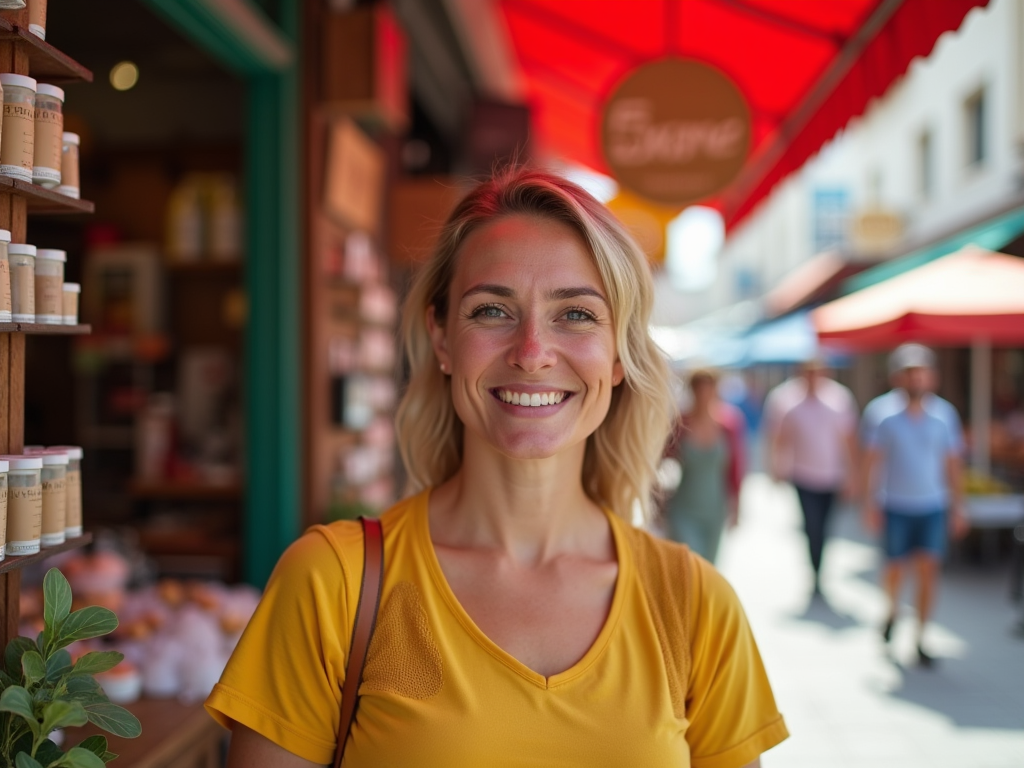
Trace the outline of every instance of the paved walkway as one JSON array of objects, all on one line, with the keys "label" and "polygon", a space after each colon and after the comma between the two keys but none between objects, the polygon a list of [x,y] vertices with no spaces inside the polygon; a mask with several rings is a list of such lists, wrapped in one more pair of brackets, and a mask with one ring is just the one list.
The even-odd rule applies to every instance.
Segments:
[{"label": "paved walkway", "polygon": [[1024,638],[1014,632],[1020,615],[1008,598],[1006,569],[961,563],[945,570],[935,617],[925,645],[940,659],[933,670],[917,667],[910,605],[895,630],[891,657],[886,653],[878,631],[885,613],[884,595],[878,586],[879,552],[862,533],[852,510],[841,512],[826,550],[823,577],[824,600],[810,600],[810,573],[795,495],[788,486],[775,485],[763,475],[751,475],[744,487],[743,524],[725,538],[718,565],[741,595],[792,737],[763,757],[763,768],[1024,768]]}]

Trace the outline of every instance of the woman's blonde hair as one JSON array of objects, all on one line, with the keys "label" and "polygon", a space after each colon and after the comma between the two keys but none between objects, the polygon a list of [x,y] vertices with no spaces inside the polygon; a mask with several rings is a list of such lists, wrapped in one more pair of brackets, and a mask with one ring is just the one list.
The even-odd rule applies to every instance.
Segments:
[{"label": "woman's blonde hair", "polygon": [[647,332],[653,301],[653,284],[645,255],[610,212],[582,188],[557,175],[529,168],[502,172],[475,187],[454,210],[442,230],[434,254],[417,275],[403,308],[402,332],[411,378],[398,409],[396,423],[398,443],[409,477],[409,493],[440,484],[455,474],[462,462],[463,425],[455,413],[447,377],[439,370],[426,323],[427,310],[432,306],[439,323],[447,321],[449,292],[461,246],[472,232],[503,217],[515,215],[535,216],[562,222],[578,233],[590,250],[603,282],[612,311],[617,353],[625,374],[624,382],[614,389],[607,417],[587,441],[582,478],[585,491],[594,500],[629,520],[638,501],[645,515],[651,513],[651,492],[675,411],[666,360]]}]

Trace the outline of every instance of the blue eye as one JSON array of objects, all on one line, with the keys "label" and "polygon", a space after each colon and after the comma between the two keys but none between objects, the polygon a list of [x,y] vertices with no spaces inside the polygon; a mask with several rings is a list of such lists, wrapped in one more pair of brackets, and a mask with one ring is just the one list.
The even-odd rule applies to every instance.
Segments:
[{"label": "blue eye", "polygon": [[469,316],[471,318],[478,318],[499,319],[507,315],[504,310],[500,305],[494,304],[484,304],[472,311]]},{"label": "blue eye", "polygon": [[579,323],[592,322],[596,320],[595,315],[585,308],[579,307],[568,310],[565,314],[565,319],[574,323]]}]

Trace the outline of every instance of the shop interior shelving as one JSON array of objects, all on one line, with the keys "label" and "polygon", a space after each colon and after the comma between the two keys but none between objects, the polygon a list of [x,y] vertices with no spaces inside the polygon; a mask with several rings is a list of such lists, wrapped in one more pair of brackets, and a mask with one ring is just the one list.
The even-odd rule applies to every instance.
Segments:
[{"label": "shop interior shelving", "polygon": [[82,536],[67,539],[64,543],[46,548],[35,554],[19,556],[7,556],[0,564],[0,575],[4,573],[38,563],[54,555],[64,552],[83,547],[92,542],[92,533],[85,532]]},{"label": "shop interior shelving", "polygon": [[[89,325],[70,326],[14,323],[0,324],[0,453],[20,453],[24,445],[25,361],[26,339],[33,335],[82,335],[90,332]],[[93,81],[91,72],[17,23],[24,18],[22,11],[0,17],[0,71],[31,76],[44,82]],[[90,201],[72,199],[36,185],[0,177],[0,227],[11,231],[13,242],[26,242],[27,219],[30,214],[77,214],[94,212]],[[5,648],[7,641],[18,634],[21,573],[25,566],[39,562],[57,553],[88,545],[92,535],[87,533],[58,547],[46,548],[36,555],[15,557],[10,556],[0,563],[0,642]]]}]

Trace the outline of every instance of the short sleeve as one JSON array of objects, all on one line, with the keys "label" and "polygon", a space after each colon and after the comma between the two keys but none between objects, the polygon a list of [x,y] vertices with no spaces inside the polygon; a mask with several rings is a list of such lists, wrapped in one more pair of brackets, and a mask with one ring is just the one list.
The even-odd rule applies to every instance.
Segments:
[{"label": "short sleeve", "polygon": [[206,709],[222,725],[230,729],[232,721],[244,724],[295,755],[322,765],[333,761],[350,629],[349,605],[353,586],[358,600],[358,578],[353,585],[346,574],[361,571],[361,563],[345,563],[344,550],[335,534],[353,533],[338,525],[327,528],[318,525],[288,548],[276,565],[256,612],[246,628],[220,680],[206,701]]},{"label": "short sleeve", "polygon": [[951,444],[951,450],[958,455],[962,456],[965,452],[966,447],[961,419],[955,407],[947,401],[943,400],[944,406],[942,409],[942,415],[950,434]]},{"label": "short sleeve", "polygon": [[693,768],[742,768],[788,737],[788,732],[776,705],[756,643],[738,597],[724,578],[706,561],[694,557],[694,587],[700,591],[693,602],[692,645],[692,662],[687,701],[687,718],[690,723],[687,735]]},{"label": "short sleeve", "polygon": [[876,447],[878,434],[878,429],[880,424],[882,407],[877,399],[870,402],[865,408],[862,416],[860,432],[860,436],[862,445],[867,448],[872,448]]}]

